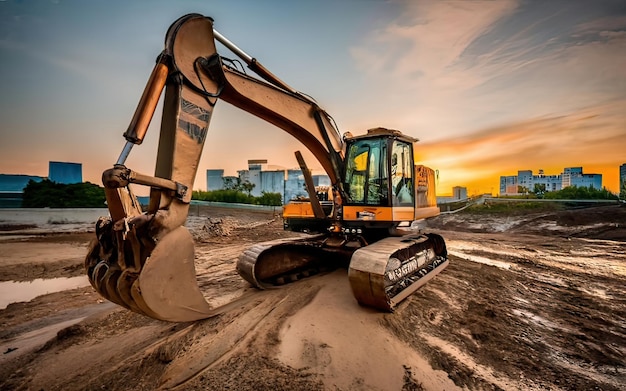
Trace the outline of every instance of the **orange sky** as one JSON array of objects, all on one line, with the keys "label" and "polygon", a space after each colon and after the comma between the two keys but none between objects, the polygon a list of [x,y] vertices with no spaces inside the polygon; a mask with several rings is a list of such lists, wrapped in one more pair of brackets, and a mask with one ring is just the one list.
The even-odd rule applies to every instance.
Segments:
[{"label": "orange sky", "polygon": [[605,104],[587,108],[573,113],[556,117],[547,117],[491,128],[454,139],[428,143],[418,143],[418,157],[423,163],[439,170],[438,194],[450,194],[452,186],[465,186],[470,194],[481,193],[499,193],[499,176],[517,175],[518,170],[532,170],[535,175],[542,168],[546,175],[556,175],[562,173],[564,167],[583,167],[583,173],[603,174],[603,186],[617,194],[619,186],[619,166],[626,162],[626,101],[614,101]]}]

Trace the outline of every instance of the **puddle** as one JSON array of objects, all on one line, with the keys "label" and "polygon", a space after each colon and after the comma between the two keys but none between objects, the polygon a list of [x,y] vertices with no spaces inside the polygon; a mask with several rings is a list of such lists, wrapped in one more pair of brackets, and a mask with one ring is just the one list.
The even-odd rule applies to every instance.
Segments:
[{"label": "puddle", "polygon": [[89,282],[87,276],[77,276],[79,277],[44,279],[36,279],[31,281],[19,282],[14,281],[0,282],[0,310],[6,308],[9,304],[19,302],[29,301],[41,295],[82,287],[89,286]]}]

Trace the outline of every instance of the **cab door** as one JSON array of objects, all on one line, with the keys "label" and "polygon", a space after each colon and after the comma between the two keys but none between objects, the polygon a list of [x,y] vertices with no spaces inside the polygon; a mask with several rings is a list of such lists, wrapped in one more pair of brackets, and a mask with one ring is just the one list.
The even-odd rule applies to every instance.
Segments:
[{"label": "cab door", "polygon": [[348,205],[390,206],[390,196],[388,166],[387,139],[383,138],[372,138],[370,139],[359,139],[349,145],[347,150],[346,169],[344,184],[348,197]]}]

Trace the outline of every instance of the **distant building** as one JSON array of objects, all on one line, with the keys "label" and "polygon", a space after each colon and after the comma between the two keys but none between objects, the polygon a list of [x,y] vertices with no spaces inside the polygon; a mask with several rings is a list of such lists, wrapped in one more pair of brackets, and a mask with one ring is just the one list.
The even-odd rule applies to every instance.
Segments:
[{"label": "distant building", "polygon": [[567,187],[572,185],[572,176],[576,176],[582,174],[582,167],[574,167],[570,168],[565,168],[562,174],[562,187]]},{"label": "distant building", "polygon": [[[224,185],[229,184],[236,184],[238,179],[241,179],[237,176],[224,176],[223,179],[223,183]],[[223,189],[225,186],[222,187],[222,188]]]},{"label": "distant building", "polygon": [[291,169],[287,171],[287,178],[285,182],[283,204],[285,204],[292,200],[302,197],[308,197],[305,186],[304,175],[300,169]]},{"label": "distant building", "polygon": [[241,175],[246,176],[247,181],[254,185],[254,187],[251,192],[251,195],[257,197],[261,195],[261,173],[267,166],[267,159],[254,159],[252,160],[248,160],[248,168],[247,173],[243,174],[239,174],[243,181],[245,180]]},{"label": "distant building", "polygon": [[500,194],[503,195],[518,194],[518,176],[500,176]]},{"label": "distant building", "polygon": [[206,169],[207,187],[207,191],[219,190],[223,189],[224,183],[224,169]]},{"label": "distant building", "polygon": [[[602,174],[587,174],[583,173],[582,167],[572,167],[570,168],[565,168],[563,174],[563,178],[562,189],[569,186],[586,187],[592,187],[598,190],[602,189]],[[565,180],[566,176],[569,176],[569,183],[566,183]]]},{"label": "distant building", "polygon": [[[281,167],[273,165],[269,165],[267,160],[263,159],[256,159],[254,160],[248,160],[248,170],[237,170],[238,176],[223,176],[224,170],[220,169],[211,169],[207,170],[207,190],[217,190],[223,188],[224,183],[248,182],[254,185],[250,195],[258,197],[264,193],[277,193],[281,195],[284,204],[288,203],[290,200],[308,196],[305,186],[304,177],[300,169],[294,169],[286,170]],[[315,186],[331,186],[329,175],[312,175],[313,182]]]},{"label": "distant building", "polygon": [[[532,170],[522,170],[518,172],[516,184],[517,183],[516,188],[510,190],[516,194],[519,190],[520,193],[527,193],[528,191],[533,189],[533,174]],[[543,170],[540,170],[540,174],[543,174]]]},{"label": "distant building", "polygon": [[49,161],[49,172],[48,177],[51,181],[62,184],[82,183],[82,163],[77,163],[65,162]]},{"label": "distant building", "polygon": [[0,208],[18,208],[22,206],[22,198],[24,189],[31,180],[37,182],[41,181],[45,178],[38,176],[22,175],[0,174]]},{"label": "distant building", "polygon": [[285,181],[285,170],[270,170],[266,171],[260,171],[260,181],[259,196],[263,193],[278,193],[282,196],[284,195]]},{"label": "distant building", "polygon": [[535,189],[535,185],[540,185],[542,189],[548,192],[561,190],[563,187],[563,174],[557,175],[545,175],[543,170],[539,170],[539,175],[533,175],[531,179],[531,187],[529,187],[529,191],[533,191]]},{"label": "distant building", "polygon": [[452,195],[438,196],[436,197],[437,201],[437,204],[444,204],[467,200],[468,199],[467,188],[459,186],[452,187]]},{"label": "distant building", "polygon": [[543,170],[539,170],[538,175],[533,175],[532,170],[524,170],[518,171],[518,176],[500,176],[500,195],[514,195],[527,194],[534,191],[536,186],[539,186],[547,191],[558,191],[570,186],[585,187],[592,187],[599,190],[602,189],[602,174],[585,174],[582,167],[569,167],[564,169],[562,173],[557,175],[545,175]]},{"label": "distant building", "polygon": [[324,174],[318,174],[316,175],[312,175],[314,186],[331,186],[330,178],[328,175]]},{"label": "distant building", "polygon": [[273,192],[283,194],[284,188],[284,169],[281,167],[269,165],[267,159],[252,159],[248,161],[248,170],[238,170],[238,176],[242,182],[248,182],[254,185],[250,195],[257,197],[261,196],[263,192]]},{"label": "distant building", "polygon": [[467,188],[465,187],[456,186],[452,188],[453,194],[453,198],[456,200],[464,200],[468,198],[467,195]]}]

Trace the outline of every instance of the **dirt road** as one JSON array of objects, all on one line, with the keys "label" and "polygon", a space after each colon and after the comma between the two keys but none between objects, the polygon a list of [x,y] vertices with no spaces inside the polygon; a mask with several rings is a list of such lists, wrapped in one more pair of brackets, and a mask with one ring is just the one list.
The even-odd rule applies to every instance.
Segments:
[{"label": "dirt road", "polygon": [[[314,277],[272,291],[255,291],[237,276],[234,265],[239,252],[250,243],[292,235],[282,230],[282,221],[271,213],[218,209],[204,211],[212,217],[191,216],[187,224],[197,240],[196,270],[205,296],[214,306],[239,299],[237,308],[212,319],[179,325],[149,319],[103,301],[89,286],[43,296],[29,302],[12,304],[0,312],[0,390],[143,390],[166,389],[195,390],[318,390],[622,390],[626,380],[626,208],[613,206],[581,210],[529,213],[516,216],[472,212],[438,217],[429,225],[447,239],[451,262],[447,269],[397,308],[394,314],[386,314],[359,307],[351,294],[345,269]],[[18,231],[5,228],[0,247],[0,276],[13,280],[81,275],[82,254],[90,235],[69,233],[28,236],[28,226]]]}]

